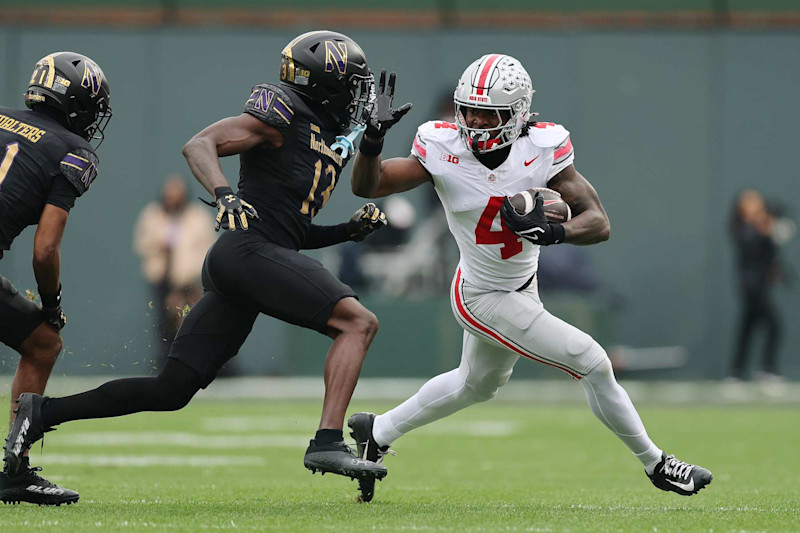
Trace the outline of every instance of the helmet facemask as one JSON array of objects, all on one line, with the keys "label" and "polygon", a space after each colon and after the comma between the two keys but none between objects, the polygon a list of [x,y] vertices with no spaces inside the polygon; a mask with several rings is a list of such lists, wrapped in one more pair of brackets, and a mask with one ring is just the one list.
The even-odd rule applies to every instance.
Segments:
[{"label": "helmet facemask", "polygon": [[372,110],[376,96],[374,86],[374,77],[371,72],[368,76],[358,75],[351,75],[350,80],[352,100],[347,110],[350,118],[350,122],[347,127],[351,125],[365,125],[368,120]]},{"label": "helmet facemask", "polygon": [[[529,117],[528,113],[513,113],[508,107],[500,108],[483,107],[474,104],[466,105],[456,101],[456,124],[465,142],[470,150],[480,154],[503,148],[514,142],[520,135]],[[468,126],[466,120],[466,108],[492,109],[498,118],[498,126],[493,128],[473,128]],[[504,114],[508,117],[505,121]]]},{"label": "helmet facemask", "polygon": [[[104,131],[110,121],[113,114],[111,109],[105,97],[99,97],[96,103],[96,112],[91,122],[87,126],[78,125],[77,128],[82,130],[79,134],[88,141],[92,142],[94,149],[98,148],[104,140]],[[68,117],[68,121],[78,116],[74,113]],[[96,144],[91,141],[97,141]]]}]

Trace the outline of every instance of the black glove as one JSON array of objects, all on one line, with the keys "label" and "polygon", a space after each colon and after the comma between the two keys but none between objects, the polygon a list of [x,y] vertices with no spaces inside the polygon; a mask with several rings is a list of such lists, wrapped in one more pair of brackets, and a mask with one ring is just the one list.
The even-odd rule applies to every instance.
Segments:
[{"label": "black glove", "polygon": [[387,225],[386,215],[373,203],[368,203],[359,209],[346,224],[346,229],[350,239],[354,241],[361,241],[376,231]]},{"label": "black glove", "polygon": [[534,198],[535,204],[534,209],[524,215],[519,214],[511,203],[509,197],[505,198],[500,211],[503,220],[509,230],[535,244],[542,245],[558,244],[564,241],[565,229],[561,224],[548,222],[543,209],[543,197],[538,192]]},{"label": "black glove", "polygon": [[[216,219],[215,230],[218,231],[221,227],[235,232],[236,226],[236,221],[239,220],[239,227],[244,230],[248,230],[248,225],[247,218],[260,219],[252,205],[241,199],[234,193],[230,187],[217,187],[214,191],[217,203],[209,205],[214,205],[219,209]],[[227,212],[227,220],[224,219]]]},{"label": "black glove", "polygon": [[59,286],[58,294],[51,296],[41,295],[42,305],[42,312],[44,321],[54,328],[59,332],[66,324],[66,317],[61,307],[61,287]]},{"label": "black glove", "polygon": [[388,130],[402,118],[412,107],[412,103],[407,103],[398,109],[392,109],[392,105],[395,91],[396,73],[392,72],[389,77],[388,84],[386,81],[386,70],[381,70],[376,98],[367,121],[365,134],[371,138],[376,139],[382,139]]}]

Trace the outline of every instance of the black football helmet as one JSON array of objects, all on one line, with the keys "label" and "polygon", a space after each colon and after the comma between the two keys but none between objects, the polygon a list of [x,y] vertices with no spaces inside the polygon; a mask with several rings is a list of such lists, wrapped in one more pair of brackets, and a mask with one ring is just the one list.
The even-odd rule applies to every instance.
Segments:
[{"label": "black football helmet", "polygon": [[280,78],[282,84],[289,87],[323,108],[344,131],[352,124],[363,124],[374,99],[374,80],[363,51],[357,43],[343,34],[326,30],[307,32],[295,38],[283,49],[281,57]]},{"label": "black football helmet", "polygon": [[57,52],[46,56],[36,63],[25,98],[27,107],[33,109],[40,104],[58,110],[64,114],[68,129],[86,140],[99,140],[98,147],[104,137],[104,130],[111,118],[110,93],[108,82],[103,72],[96,62],[85,56],[74,52]]}]

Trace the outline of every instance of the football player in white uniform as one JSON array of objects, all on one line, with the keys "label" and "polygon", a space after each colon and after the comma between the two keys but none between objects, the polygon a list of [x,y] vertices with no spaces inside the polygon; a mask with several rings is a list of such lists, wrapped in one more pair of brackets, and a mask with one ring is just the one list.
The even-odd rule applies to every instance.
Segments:
[{"label": "football player in white uniform", "polygon": [[[451,299],[454,315],[464,330],[462,360],[458,368],[430,379],[414,396],[385,414],[357,413],[348,421],[362,458],[380,462],[391,443],[409,431],[449,415],[472,404],[491,399],[508,380],[520,356],[558,368],[581,382],[592,411],[640,460],[650,481],[659,489],[692,496],[713,480],[710,471],[666,454],[653,443],[627,393],[615,380],[612,366],[603,348],[590,336],[547,312],[538,297],[536,274],[539,246],[566,243],[588,245],[609,239],[610,223],[595,189],[574,167],[574,151],[567,129],[557,124],[533,121],[530,109],[533,88],[529,75],[517,60],[504,54],[488,54],[473,62],[464,72],[455,91],[455,123],[429,122],[418,127],[409,158],[380,159],[384,131],[371,127],[359,146],[352,177],[353,192],[360,197],[374,198],[408,190],[430,181],[435,187],[462,256],[452,284]],[[547,187],[559,192],[571,208],[574,217],[563,224],[547,222],[540,197],[531,213],[520,215],[511,205],[508,197],[534,187]],[[373,123],[392,118],[393,78],[388,85],[381,82],[373,112]],[[374,482],[361,483],[362,499],[369,501],[374,495]]]}]

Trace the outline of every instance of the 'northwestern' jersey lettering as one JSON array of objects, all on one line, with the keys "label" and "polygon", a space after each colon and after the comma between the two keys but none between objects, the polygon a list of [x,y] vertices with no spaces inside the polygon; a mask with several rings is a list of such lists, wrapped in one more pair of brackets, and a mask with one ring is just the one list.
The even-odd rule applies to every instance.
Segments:
[{"label": "'northwestern' jersey lettering", "polygon": [[546,187],[549,180],[574,162],[574,154],[567,130],[560,125],[549,123],[532,124],[527,135],[513,142],[507,159],[495,169],[485,167],[466,146],[455,125],[444,122],[429,122],[420,126],[412,144],[411,152],[430,173],[446,214],[450,231],[456,239],[461,254],[460,265],[464,278],[477,287],[514,291],[520,287],[537,271],[539,246],[519,237],[505,227],[499,213],[503,198],[534,187]]}]

